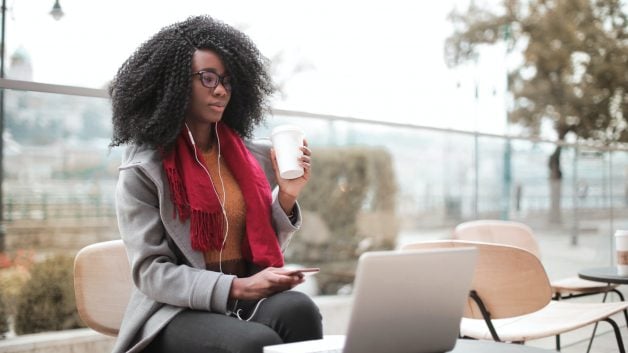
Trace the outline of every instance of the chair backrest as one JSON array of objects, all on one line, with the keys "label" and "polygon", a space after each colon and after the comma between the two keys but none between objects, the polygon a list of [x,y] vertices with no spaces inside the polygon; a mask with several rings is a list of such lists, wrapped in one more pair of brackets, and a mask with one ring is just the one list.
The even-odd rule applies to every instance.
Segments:
[{"label": "chair backrest", "polygon": [[132,286],[131,272],[125,247],[121,240],[115,240],[92,244],[85,247],[76,254],[74,265],[74,286],[78,313],[87,326],[101,333],[112,336],[117,336],[123,316],[130,297]]},{"label": "chair backrest", "polygon": [[[456,240],[442,240],[444,241],[421,242],[404,245],[401,250],[458,247],[474,247],[478,249],[478,256],[472,286],[484,303],[492,319],[505,318],[527,314],[545,307],[551,300],[552,292],[547,275],[539,259],[533,254],[521,248],[506,245]],[[465,310],[464,318],[483,319],[482,314],[475,302],[469,298]]]},{"label": "chair backrest", "polygon": [[493,220],[477,220],[462,223],[455,227],[453,234],[454,239],[492,243],[504,244],[519,247],[527,250],[534,254],[541,259],[539,246],[530,227],[522,223],[513,221]]}]

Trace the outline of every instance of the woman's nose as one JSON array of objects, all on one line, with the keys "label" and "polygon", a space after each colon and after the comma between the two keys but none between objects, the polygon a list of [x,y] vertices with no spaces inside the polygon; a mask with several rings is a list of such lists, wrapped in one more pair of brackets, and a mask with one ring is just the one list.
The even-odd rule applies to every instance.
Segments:
[{"label": "woman's nose", "polygon": [[217,86],[214,88],[213,93],[214,95],[219,96],[224,96],[228,94],[228,91],[224,86],[222,82],[219,82]]}]

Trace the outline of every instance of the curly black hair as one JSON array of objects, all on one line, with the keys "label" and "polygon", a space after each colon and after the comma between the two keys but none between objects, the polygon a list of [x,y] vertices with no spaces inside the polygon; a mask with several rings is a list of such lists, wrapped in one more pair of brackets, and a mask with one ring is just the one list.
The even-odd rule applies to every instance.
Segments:
[{"label": "curly black hair", "polygon": [[254,128],[263,121],[269,109],[268,97],[273,93],[274,89],[267,67],[267,60],[248,37],[240,31],[209,16],[196,16],[175,24],[165,27],[138,48],[119,69],[109,88],[112,104],[113,135],[110,147],[130,143],[168,149],[172,146],[182,128],[192,88],[192,57],[196,49],[210,49],[219,55],[232,79],[231,99],[224,112],[222,121],[232,128],[242,137],[251,137]]}]

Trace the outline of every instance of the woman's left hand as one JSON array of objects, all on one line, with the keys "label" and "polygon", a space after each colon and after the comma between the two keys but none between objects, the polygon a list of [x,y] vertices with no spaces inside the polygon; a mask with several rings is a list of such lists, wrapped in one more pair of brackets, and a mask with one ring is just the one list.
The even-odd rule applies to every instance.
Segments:
[{"label": "woman's left hand", "polygon": [[277,165],[277,161],[274,149],[271,149],[271,155],[272,163],[279,189],[279,200],[283,209],[288,213],[291,211],[300,193],[309,180],[311,173],[311,151],[308,146],[307,140],[304,140],[304,145],[301,149],[303,153],[302,157],[299,160],[299,164],[304,168],[304,173],[301,177],[294,179],[282,179],[279,174],[279,169]]}]

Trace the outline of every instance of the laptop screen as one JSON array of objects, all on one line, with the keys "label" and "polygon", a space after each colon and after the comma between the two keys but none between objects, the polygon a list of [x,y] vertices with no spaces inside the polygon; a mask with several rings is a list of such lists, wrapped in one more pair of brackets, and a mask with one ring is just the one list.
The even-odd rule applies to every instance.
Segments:
[{"label": "laptop screen", "polygon": [[344,351],[345,353],[372,352],[426,353],[443,352],[453,348],[458,336],[460,322],[471,285],[476,257],[476,250],[472,248],[376,252],[365,253],[360,258],[356,275],[353,304]]}]

